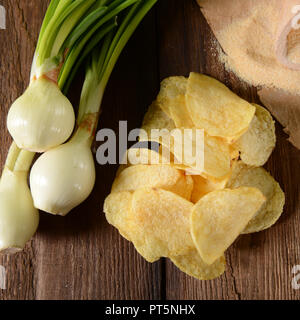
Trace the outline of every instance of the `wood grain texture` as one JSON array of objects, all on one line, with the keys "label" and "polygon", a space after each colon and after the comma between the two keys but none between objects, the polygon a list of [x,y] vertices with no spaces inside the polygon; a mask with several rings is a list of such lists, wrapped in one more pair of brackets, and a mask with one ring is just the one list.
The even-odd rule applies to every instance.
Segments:
[{"label": "wood grain texture", "polygon": [[[42,214],[39,231],[23,252],[13,256],[0,256],[0,264],[7,270],[7,290],[0,290],[0,299],[296,299],[300,300],[300,290],[292,290],[292,267],[300,263],[300,247],[299,243],[300,223],[299,188],[300,172],[299,165],[300,153],[287,142],[282,129],[278,124],[277,128],[278,140],[277,147],[266,167],[280,183],[288,196],[284,214],[277,225],[264,232],[240,237],[227,253],[227,271],[221,278],[213,281],[198,281],[181,273],[169,261],[163,260],[154,264],[147,263],[137,254],[132,245],[120,237],[117,231],[108,225],[102,212],[103,202],[110,190],[117,166],[97,166],[97,182],[92,195],[87,201],[65,218],[60,218]],[[169,75],[187,75],[191,71],[203,72],[219,79],[241,96],[250,101],[259,102],[255,88],[251,88],[226,71],[218,61],[215,39],[194,0],[165,0],[160,2],[146,19],[130,42],[115,69],[105,96],[99,127],[118,130],[118,120],[128,120],[128,130],[139,127],[147,107],[157,94],[160,80]],[[31,62],[39,29],[48,1],[44,0],[4,0],[1,4],[7,9],[7,30],[0,30],[0,97],[1,163],[4,163],[11,140],[6,129],[6,116],[9,106],[27,87]],[[70,94],[71,101],[76,104],[80,84],[79,77]]]}]

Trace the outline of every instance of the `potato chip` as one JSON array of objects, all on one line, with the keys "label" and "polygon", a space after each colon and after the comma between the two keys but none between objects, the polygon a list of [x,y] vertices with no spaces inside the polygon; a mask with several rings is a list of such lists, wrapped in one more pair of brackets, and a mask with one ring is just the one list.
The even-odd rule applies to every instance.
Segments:
[{"label": "potato chip", "polygon": [[[143,141],[151,141],[151,130],[154,129],[166,129],[170,131],[176,128],[174,121],[160,108],[156,101],[154,101],[149,108],[144,118],[143,123],[141,129],[144,131],[141,131],[140,136],[140,140]],[[147,134],[145,137],[145,133]]]},{"label": "potato chip", "polygon": [[280,217],[283,211],[285,200],[285,196],[279,185],[269,173],[265,169],[260,167],[256,168],[248,166],[239,161],[237,166],[235,168],[232,176],[227,185],[228,188],[236,188],[241,186],[254,187],[261,191],[267,199],[255,216],[251,220],[243,231],[245,234],[257,232],[264,230],[272,226]]},{"label": "potato chip", "polygon": [[128,230],[128,219],[130,212],[131,208],[131,204],[133,195],[129,192],[125,191],[117,193],[112,193],[105,199],[104,206],[104,213],[106,214],[106,218],[109,223],[119,230],[121,235],[128,240],[130,240],[130,236]]},{"label": "potato chip", "polygon": [[177,98],[177,104],[172,108],[170,108],[170,116],[171,118],[174,122],[176,127],[179,128],[192,128],[195,126],[194,125],[187,109],[185,96],[181,96]]},{"label": "potato chip", "polygon": [[[157,153],[157,151],[153,149],[141,148],[137,148],[133,147],[127,150],[125,155],[124,156],[124,164],[121,164],[118,169],[116,175],[116,177],[124,170],[129,167],[133,165],[146,164],[153,164],[157,165],[162,164],[170,164],[173,160],[173,156],[169,151],[169,153],[164,151],[162,146],[159,146],[159,149]],[[164,158],[163,154],[167,154],[169,156],[165,157]]]},{"label": "potato chip", "polygon": [[157,98],[157,103],[160,107],[174,122],[176,127],[180,128],[182,127],[186,128],[190,128],[194,127],[194,125],[187,110],[185,97],[187,85],[187,78],[183,77],[171,77],[162,81],[161,85],[161,89],[159,94]]},{"label": "potato chip", "polygon": [[[172,155],[163,150],[164,148],[161,146],[159,146],[158,153],[155,149],[139,148],[131,148],[127,150],[125,157],[127,164],[123,164],[124,168],[134,165],[145,164],[157,164],[155,165],[164,164],[170,164],[171,161],[173,161]],[[164,155],[170,155],[165,157]]]},{"label": "potato chip", "polygon": [[225,257],[223,256],[210,265],[206,264],[201,258],[197,250],[193,249],[184,255],[176,256],[171,256],[170,258],[173,263],[182,271],[188,275],[193,277],[199,280],[211,280],[216,278],[220,276],[224,273],[226,265]]},{"label": "potato chip", "polygon": [[275,146],[276,142],[275,126],[274,121],[270,113],[264,108],[258,105],[253,105],[256,107],[256,111],[249,128],[239,139],[236,143],[236,147],[240,152],[240,156],[242,161],[247,164],[253,166],[262,166],[266,163],[270,156]]},{"label": "potato chip", "polygon": [[191,197],[191,202],[196,203],[205,195],[211,192],[216,190],[220,190],[225,188],[229,178],[229,175],[222,179],[217,180],[213,180],[207,179],[199,175],[193,175],[192,178],[194,182],[194,185]]},{"label": "potato chip", "polygon": [[241,187],[236,189],[227,189],[214,191],[201,198],[194,207],[191,216],[191,231],[192,237],[201,257],[206,264],[211,264],[223,255],[225,251],[234,241],[245,228],[249,222],[265,201],[263,194],[256,188]]},{"label": "potato chip", "polygon": [[190,234],[190,214],[194,204],[171,192],[160,189],[144,188],[133,192],[132,209],[130,216],[130,232],[131,238],[137,250],[147,261],[152,262],[157,260],[161,257],[175,256],[184,254],[195,247]]},{"label": "potato chip", "polygon": [[204,156],[204,172],[203,172],[206,177],[222,178],[226,176],[230,172],[231,164],[231,155],[229,146],[221,139],[207,135],[205,135]]},{"label": "potato chip", "polygon": [[157,97],[157,103],[158,105],[164,112],[166,114],[171,118],[170,108],[174,108],[174,104],[177,104],[176,99],[181,96],[185,96],[187,85],[187,78],[186,78],[182,76],[174,76],[165,79],[161,82],[160,91]]},{"label": "potato chip", "polygon": [[191,176],[187,176],[184,172],[177,169],[168,165],[136,165],[125,169],[119,175],[115,180],[112,187],[112,192],[130,191],[134,191],[141,188],[145,187],[154,188],[159,188],[170,191],[188,200],[190,200],[193,187],[193,180]]},{"label": "potato chip", "polygon": [[229,142],[232,142],[242,135],[248,128],[253,118],[255,111],[255,107],[239,97],[231,91],[222,83],[210,77],[201,74],[191,73],[188,81],[186,97],[187,108],[191,118],[196,127],[203,129],[211,136],[216,136],[224,138]]},{"label": "potato chip", "polygon": [[233,160],[238,160],[240,156],[240,153],[238,148],[235,143],[231,144],[230,143],[229,148],[232,161]]},{"label": "potato chip", "polygon": [[160,146],[158,146],[158,153],[157,151],[153,149],[149,149],[141,148],[140,149],[130,148],[127,153],[128,161],[130,165],[143,164],[152,164],[156,165],[163,164],[170,164],[171,161],[173,161],[173,156],[168,150],[164,150],[164,147]]}]

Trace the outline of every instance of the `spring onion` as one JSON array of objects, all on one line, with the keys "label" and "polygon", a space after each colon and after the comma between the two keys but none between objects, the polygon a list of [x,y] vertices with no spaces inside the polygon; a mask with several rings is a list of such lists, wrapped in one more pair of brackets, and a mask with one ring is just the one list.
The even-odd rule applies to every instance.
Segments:
[{"label": "spring onion", "polygon": [[44,153],[35,163],[32,168],[30,176],[30,185],[35,207],[52,214],[64,216],[81,203],[88,197],[92,190],[95,182],[95,166],[91,150],[91,146],[97,125],[101,103],[106,86],[112,71],[124,47],[139,24],[147,13],[158,0],[140,0],[133,5],[125,16],[117,30],[108,34],[102,43],[101,50],[93,52],[92,60],[88,68],[86,77],[82,91],[78,116],[77,121],[77,129],[70,141],[65,144]]},{"label": "spring onion", "polygon": [[13,143],[10,149],[8,158],[7,158],[0,182],[0,253],[14,253],[23,249],[26,243],[34,234],[38,226],[39,220],[39,215],[38,210],[34,207],[32,197],[27,182],[28,173],[34,154],[27,151],[21,150]]}]

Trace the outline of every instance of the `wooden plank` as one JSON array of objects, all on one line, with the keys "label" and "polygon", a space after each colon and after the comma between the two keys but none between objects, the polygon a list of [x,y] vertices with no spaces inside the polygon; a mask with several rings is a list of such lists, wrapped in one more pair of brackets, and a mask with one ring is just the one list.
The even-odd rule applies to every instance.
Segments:
[{"label": "wooden plank", "polygon": [[[47,5],[47,1],[21,1],[5,0],[1,3],[6,11],[6,30],[0,30],[0,42],[1,46],[0,59],[0,97],[1,115],[0,119],[1,145],[1,164],[4,164],[11,139],[6,128],[6,116],[8,109],[11,104],[24,90],[28,83],[31,64],[35,43],[37,39],[37,30],[39,29],[42,19],[42,14],[46,9]],[[0,290],[0,299],[33,299],[35,296],[34,278],[35,248],[38,241],[36,237],[27,247],[23,253],[12,256],[0,256],[0,264],[6,268],[7,278],[6,290]]]},{"label": "wooden plank", "polygon": [[[131,244],[121,238],[117,232],[106,222],[102,209],[104,200],[110,190],[117,166],[101,166],[97,165],[97,183],[91,197],[68,217],[62,218],[42,214],[39,231],[32,242],[27,246],[24,252],[11,257],[0,257],[0,264],[6,268],[8,281],[6,290],[0,290],[0,299],[161,299],[161,263],[149,265],[138,255]],[[145,21],[126,49],[113,75],[103,103],[103,113],[98,127],[118,129],[118,121],[129,119],[128,128],[135,128],[139,126],[144,113],[157,91],[157,77],[155,11]],[[27,84],[32,56],[41,21],[47,6],[47,1],[30,1],[26,2],[6,0],[3,4],[8,11],[7,30],[1,32],[1,40],[2,50],[0,54],[1,71],[1,160],[3,165],[7,150],[11,140],[6,129],[5,120],[7,111],[12,101],[23,91]],[[73,102],[80,87],[78,82],[70,94]]]},{"label": "wooden plank", "polygon": [[[227,271],[221,278],[213,281],[198,281],[183,274],[170,262],[166,261],[166,299],[300,299],[300,291],[292,288],[292,267],[300,263],[300,250],[298,236],[300,231],[299,180],[300,176],[299,161],[299,152],[288,143],[280,125],[277,129],[278,141],[276,149],[266,167],[280,183],[287,195],[287,202],[284,214],[277,225],[264,232],[240,237],[227,253]],[[206,22],[194,1],[172,0],[160,2],[158,17],[159,51],[160,79],[172,75],[188,75],[189,71],[203,72],[217,78],[225,83],[241,96],[250,101],[259,102],[255,90],[239,80],[233,74],[226,72],[217,59],[216,41]]]}]

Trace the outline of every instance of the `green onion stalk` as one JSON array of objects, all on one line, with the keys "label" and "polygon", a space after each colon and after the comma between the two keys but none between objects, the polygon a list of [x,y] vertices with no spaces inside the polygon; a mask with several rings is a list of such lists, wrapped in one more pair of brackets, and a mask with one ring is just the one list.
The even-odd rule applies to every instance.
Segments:
[{"label": "green onion stalk", "polygon": [[120,26],[115,30],[111,31],[102,42],[101,49],[95,49],[92,54],[91,61],[88,67],[84,84],[82,90],[78,115],[77,120],[77,128],[69,142],[45,152],[35,163],[32,168],[30,175],[30,185],[35,207],[52,214],[65,216],[75,207],[82,203],[91,193],[95,183],[95,166],[91,148],[92,143],[97,126],[101,104],[105,89],[113,69],[123,49],[134,32],[147,13],[158,0],[139,0],[131,8],[127,10],[126,14],[120,22]]},{"label": "green onion stalk", "polygon": [[12,105],[7,116],[7,127],[16,144],[20,148],[35,152],[44,152],[65,142],[72,134],[75,124],[75,116],[73,107],[61,90],[61,85],[57,84],[59,78],[63,84],[70,85],[74,73],[70,73],[80,58],[88,43],[92,46],[115,26],[115,17],[122,11],[136,3],[139,0],[52,0],[46,13],[41,29],[32,65],[29,87]]}]

